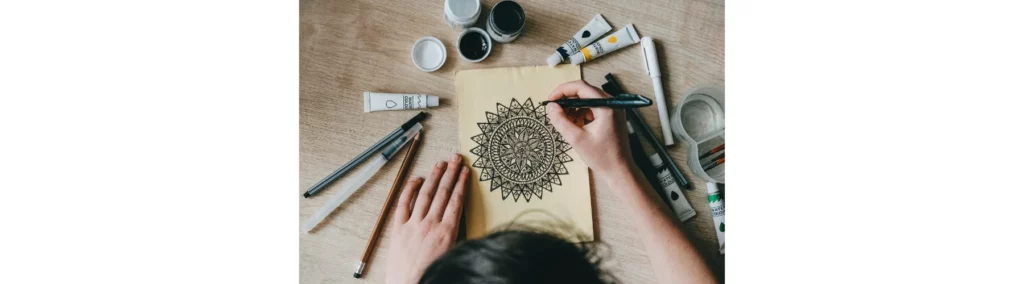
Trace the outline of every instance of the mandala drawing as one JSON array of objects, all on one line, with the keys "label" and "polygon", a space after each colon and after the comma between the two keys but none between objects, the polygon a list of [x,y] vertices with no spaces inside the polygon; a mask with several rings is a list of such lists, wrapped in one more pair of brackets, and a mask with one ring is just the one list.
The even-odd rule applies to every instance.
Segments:
[{"label": "mandala drawing", "polygon": [[528,203],[533,195],[542,200],[544,190],[552,193],[552,184],[561,185],[560,175],[569,174],[564,164],[573,160],[566,152],[572,148],[553,127],[547,117],[544,106],[539,104],[534,106],[530,98],[521,104],[516,99],[512,99],[509,107],[497,102],[497,113],[486,112],[487,122],[476,123],[483,133],[470,138],[479,145],[469,151],[478,157],[471,166],[481,169],[480,181],[490,181],[490,191],[501,189],[502,200],[506,200],[510,195],[516,203],[521,196]]}]

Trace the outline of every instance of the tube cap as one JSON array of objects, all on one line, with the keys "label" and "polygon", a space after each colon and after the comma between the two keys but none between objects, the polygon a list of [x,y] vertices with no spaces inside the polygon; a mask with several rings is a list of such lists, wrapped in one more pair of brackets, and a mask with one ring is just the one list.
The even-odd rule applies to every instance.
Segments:
[{"label": "tube cap", "polygon": [[435,96],[428,95],[427,98],[427,107],[435,107],[439,106],[439,97]]},{"label": "tube cap", "polygon": [[557,65],[562,62],[562,60],[561,56],[557,51],[550,56],[546,59],[547,64],[552,67],[556,66]]}]

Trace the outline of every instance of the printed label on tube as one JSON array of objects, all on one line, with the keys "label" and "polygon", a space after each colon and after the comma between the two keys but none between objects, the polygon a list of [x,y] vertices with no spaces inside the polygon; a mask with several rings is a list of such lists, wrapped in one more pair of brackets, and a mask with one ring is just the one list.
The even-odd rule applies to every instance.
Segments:
[{"label": "printed label on tube", "polygon": [[627,46],[637,43],[640,39],[631,23],[624,28],[606,37],[599,40],[580,50],[580,52],[570,56],[570,60],[572,64],[577,65],[589,61]]},{"label": "printed label on tube", "polygon": [[568,60],[570,56],[579,52],[581,48],[589,44],[611,30],[611,26],[606,21],[601,14],[597,14],[591,21],[564,44],[556,49],[556,52],[547,59],[548,66],[554,66],[564,60]]},{"label": "printed label on tube", "polygon": [[422,109],[431,107],[435,107],[439,105],[439,100],[437,96],[418,94],[398,94],[370,92],[364,92],[364,112],[368,112],[388,110],[399,110]]}]

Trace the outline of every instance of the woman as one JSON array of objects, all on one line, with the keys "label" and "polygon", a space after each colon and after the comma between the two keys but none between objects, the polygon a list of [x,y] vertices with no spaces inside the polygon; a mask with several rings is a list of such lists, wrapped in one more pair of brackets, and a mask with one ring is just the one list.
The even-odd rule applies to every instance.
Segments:
[{"label": "woman", "polygon": [[[570,243],[552,235],[525,231],[509,231],[497,232],[483,238],[465,242],[452,249],[457,233],[469,171],[459,154],[452,154],[450,161],[438,162],[428,178],[413,178],[405,185],[392,223],[395,236],[389,249],[387,279],[390,284],[423,283],[606,283],[615,280],[601,271],[599,261],[587,247]],[[568,114],[557,104],[546,104],[546,113],[554,127],[594,172],[594,176],[603,179],[627,208],[639,234],[659,283],[710,283],[716,281],[698,253],[632,160],[627,138],[624,113],[607,108],[593,108],[586,114]],[[563,83],[549,96],[549,101],[566,97],[604,98],[610,95],[582,81]],[[581,119],[587,123],[581,127],[572,122]]]}]

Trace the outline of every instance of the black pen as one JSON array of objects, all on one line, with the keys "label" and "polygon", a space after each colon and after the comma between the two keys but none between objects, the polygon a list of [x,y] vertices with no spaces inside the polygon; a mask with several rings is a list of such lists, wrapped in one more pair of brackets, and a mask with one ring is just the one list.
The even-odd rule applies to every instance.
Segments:
[{"label": "black pen", "polygon": [[306,198],[316,194],[328,185],[346,173],[371,156],[376,152],[403,134],[407,130],[427,117],[427,112],[421,112],[390,133],[354,158],[307,190],[303,195]]},{"label": "black pen", "polygon": [[652,101],[640,95],[634,94],[622,94],[615,97],[600,99],[563,99],[552,101],[543,101],[539,104],[544,105],[548,103],[556,103],[565,108],[583,108],[598,107],[621,108],[633,108],[644,107],[652,105]]}]

